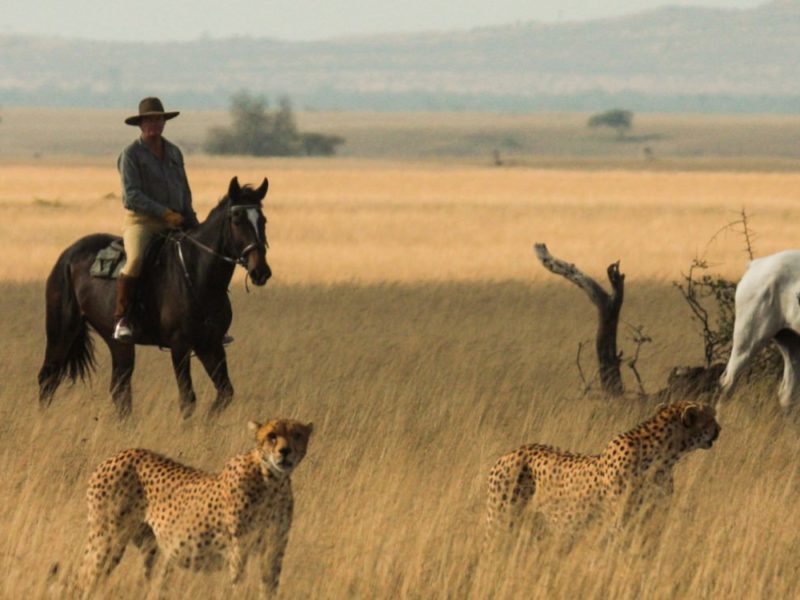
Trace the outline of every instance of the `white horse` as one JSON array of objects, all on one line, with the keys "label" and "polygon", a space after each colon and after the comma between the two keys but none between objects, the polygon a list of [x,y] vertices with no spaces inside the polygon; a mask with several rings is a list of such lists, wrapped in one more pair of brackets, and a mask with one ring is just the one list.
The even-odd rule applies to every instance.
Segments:
[{"label": "white horse", "polygon": [[737,380],[752,357],[771,340],[775,342],[782,355],[784,362],[783,378],[779,391],[779,401],[784,410],[788,410],[800,395],[800,313],[800,250],[790,250],[753,260],[737,286],[735,297],[735,315],[732,350],[724,372],[720,378],[722,397],[730,397]]}]

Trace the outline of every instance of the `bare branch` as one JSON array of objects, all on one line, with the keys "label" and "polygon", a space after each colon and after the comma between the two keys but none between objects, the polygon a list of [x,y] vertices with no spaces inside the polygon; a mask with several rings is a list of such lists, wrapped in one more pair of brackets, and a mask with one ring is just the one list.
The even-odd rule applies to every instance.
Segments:
[{"label": "bare branch", "polygon": [[601,384],[604,392],[611,396],[621,396],[624,391],[620,371],[621,359],[617,352],[617,326],[624,295],[624,276],[619,269],[619,261],[611,264],[607,269],[607,275],[612,287],[612,294],[608,293],[594,280],[586,275],[573,264],[556,258],[550,254],[545,244],[538,243],[533,246],[535,254],[544,267],[555,274],[563,276],[583,290],[598,310],[598,328],[596,340],[596,346]]},{"label": "bare branch", "polygon": [[563,261],[552,256],[544,243],[538,243],[534,245],[534,251],[537,257],[544,267],[553,273],[564,277],[585,291],[595,305],[603,304],[608,302],[608,294],[591,278],[587,276],[577,268],[574,264]]},{"label": "bare branch", "polygon": [[587,378],[582,367],[581,357],[583,348],[589,343],[586,341],[579,342],[576,357],[576,363],[581,381],[581,393],[583,397],[590,393],[599,376],[599,369],[592,372],[591,376]]},{"label": "bare branch", "polygon": [[750,260],[753,260],[754,254],[752,243],[752,234],[749,228],[748,221],[748,217],[744,208],[742,208],[741,213],[741,221],[743,229],[742,233],[745,239],[746,249],[748,255]]},{"label": "bare branch", "polygon": [[582,367],[581,362],[581,354],[585,341],[579,342],[576,357],[576,363],[580,378],[583,385],[584,393],[589,387],[586,380]]},{"label": "bare branch", "polygon": [[645,396],[647,395],[640,376],[636,367],[642,345],[646,343],[652,342],[653,339],[643,333],[643,326],[641,325],[635,327],[630,325],[627,326],[632,333],[631,341],[633,341],[636,345],[634,356],[626,361],[627,366],[631,369],[638,384],[640,396]]},{"label": "bare branch", "polygon": [[[715,242],[722,233],[730,230],[741,234],[745,240],[745,249],[751,261],[754,257],[753,240],[756,237],[755,232],[750,229],[749,224],[749,219],[745,209],[743,207],[740,212],[740,219],[729,222],[714,233],[708,241],[706,245],[706,250]],[[739,231],[736,228],[737,225],[741,225],[743,230]]]}]

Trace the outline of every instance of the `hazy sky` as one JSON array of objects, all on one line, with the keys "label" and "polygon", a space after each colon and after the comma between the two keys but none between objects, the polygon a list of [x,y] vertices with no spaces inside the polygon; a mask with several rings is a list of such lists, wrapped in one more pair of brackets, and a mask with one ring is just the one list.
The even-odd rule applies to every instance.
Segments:
[{"label": "hazy sky", "polygon": [[204,35],[215,37],[244,35],[292,40],[308,40],[374,33],[469,29],[475,27],[527,21],[557,22],[628,14],[669,4],[732,8],[749,8],[764,4],[765,0],[406,0],[189,0],[3,0],[0,12],[0,33],[42,34],[95,39],[141,41],[194,39]]}]

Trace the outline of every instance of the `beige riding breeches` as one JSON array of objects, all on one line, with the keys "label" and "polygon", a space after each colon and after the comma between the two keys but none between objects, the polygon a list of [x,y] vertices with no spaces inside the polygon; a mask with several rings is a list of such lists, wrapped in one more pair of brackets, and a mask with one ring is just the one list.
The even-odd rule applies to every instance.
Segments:
[{"label": "beige riding breeches", "polygon": [[165,233],[170,228],[165,221],[152,216],[139,214],[132,211],[127,211],[123,226],[123,241],[126,254],[126,262],[120,273],[130,277],[138,277],[141,273],[146,251],[150,241],[157,236]]}]

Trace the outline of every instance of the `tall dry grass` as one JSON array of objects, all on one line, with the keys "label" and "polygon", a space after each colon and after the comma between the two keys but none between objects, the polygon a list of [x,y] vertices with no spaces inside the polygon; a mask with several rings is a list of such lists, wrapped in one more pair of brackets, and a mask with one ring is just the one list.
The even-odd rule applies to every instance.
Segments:
[{"label": "tall dry grass", "polygon": [[[800,220],[800,174],[532,170],[355,161],[200,159],[187,164],[198,212],[202,217],[225,192],[231,176],[257,184],[266,175],[271,181],[266,204],[271,263],[279,280],[286,283],[377,281],[547,279],[551,276],[534,262],[531,244],[546,241],[555,255],[576,262],[589,273],[602,273],[610,262],[621,258],[623,271],[633,278],[676,279],[696,255],[704,255],[730,278],[738,278],[748,260],[741,237],[729,231],[707,246],[709,238],[746,209],[756,234],[756,251],[761,255],[798,245],[795,223]],[[95,231],[120,232],[122,215],[118,178],[111,159],[103,166],[93,162],[0,165],[0,238],[5,246],[0,266],[0,280],[41,281],[62,249],[80,236]]]},{"label": "tall dry grass", "polygon": [[[651,531],[579,539],[570,549],[521,537],[496,556],[479,556],[485,477],[498,455],[526,441],[548,442],[580,452],[596,452],[614,435],[648,416],[653,407],[634,398],[615,402],[580,397],[575,358],[577,343],[594,338],[595,312],[581,292],[552,277],[535,262],[530,245],[538,240],[597,278],[618,257],[627,276],[623,323],[642,324],[655,341],[645,346],[638,364],[649,392],[659,388],[672,366],[701,363],[703,350],[684,303],[670,284],[697,254],[709,257],[724,274],[736,279],[746,263],[741,238],[732,232],[705,242],[746,206],[760,255],[794,245],[800,200],[797,174],[496,169],[450,164],[192,158],[188,165],[198,210],[203,215],[223,192],[232,174],[252,183],[268,174],[272,187],[267,201],[273,282],[247,295],[239,278],[233,284],[235,344],[228,351],[236,401],[217,421],[181,420],[168,356],[152,348],[139,349],[132,420],[119,424],[107,395],[109,361],[105,348],[98,347],[99,371],[91,384],[62,388],[48,411],[37,409],[35,379],[44,348],[43,280],[62,248],[81,235],[100,230],[119,231],[121,215],[113,158],[5,162],[0,167],[0,309],[3,339],[0,362],[0,598],[59,597],[77,567],[85,536],[85,483],[95,464],[124,447],[145,446],[205,469],[219,469],[227,458],[250,447],[247,420],[283,415],[316,422],[309,455],[295,475],[296,513],[282,581],[283,597],[474,598],[794,597],[800,584],[797,573],[800,422],[779,414],[772,389],[744,389],[721,416],[722,436],[712,450],[694,453],[676,467],[676,496],[653,545]],[[140,598],[146,588],[138,558],[130,550],[104,590],[104,597]],[[221,598],[231,594],[226,575],[179,575],[170,595]],[[195,364],[195,382],[202,408],[214,396],[208,379]],[[239,596],[256,595],[256,565],[251,564]]]},{"label": "tall dry grass", "polygon": [[[248,295],[237,288],[233,294],[236,342],[228,353],[237,394],[233,405],[216,421],[180,420],[168,356],[154,349],[140,349],[134,383],[133,419],[119,424],[106,393],[109,363],[105,348],[98,348],[99,371],[92,384],[61,389],[47,412],[37,409],[35,377],[43,349],[42,284],[3,284],[0,292],[5,342],[0,347],[0,467],[5,475],[0,480],[0,598],[58,597],[77,567],[85,536],[85,482],[96,463],[122,448],[143,445],[205,469],[218,469],[228,457],[251,447],[246,420],[283,414],[313,421],[316,426],[308,457],[295,473],[296,509],[282,580],[282,597],[472,598],[671,598],[694,597],[787,598],[796,596],[800,580],[796,567],[800,540],[800,517],[794,507],[800,487],[800,421],[780,415],[770,390],[743,390],[721,416],[722,434],[714,449],[695,452],[676,466],[675,498],[653,545],[645,542],[655,531],[577,539],[571,548],[521,537],[494,556],[480,556],[485,478],[495,457],[525,441],[542,441],[583,452],[596,452],[613,436],[651,414],[653,406],[634,399],[611,401],[580,397],[574,360],[577,343],[594,335],[594,312],[580,292],[561,283],[428,283],[410,284],[271,285]],[[628,281],[624,319],[644,323],[655,339],[639,360],[646,386],[654,391],[673,365],[700,361],[700,341],[689,322],[687,309],[668,285]],[[103,598],[141,598],[147,587],[136,551],[130,549],[102,592]],[[227,575],[180,574],[167,594],[171,597],[229,597]],[[251,564],[236,597],[256,597],[257,565]],[[194,366],[201,410],[214,396],[206,377]]]}]

